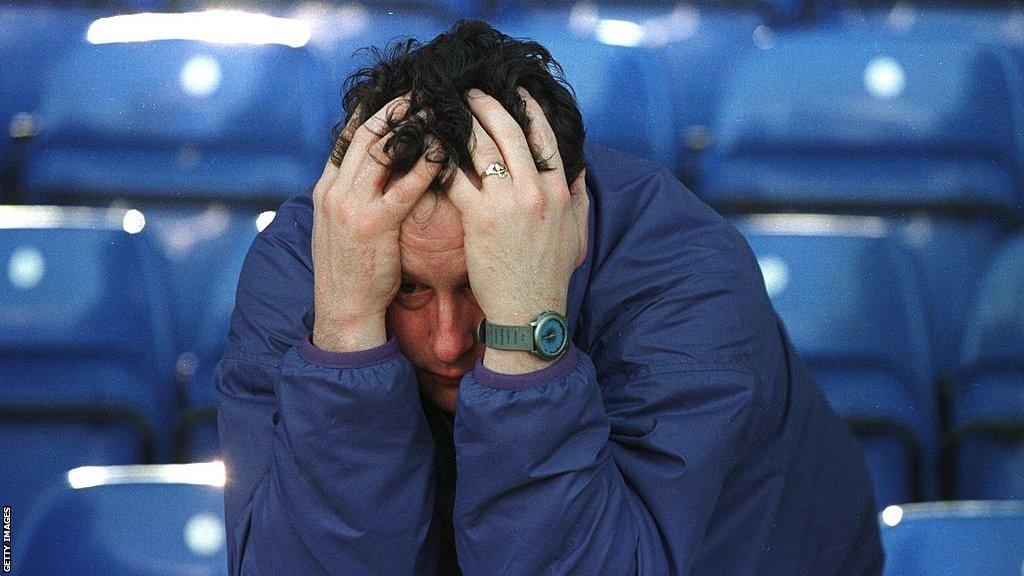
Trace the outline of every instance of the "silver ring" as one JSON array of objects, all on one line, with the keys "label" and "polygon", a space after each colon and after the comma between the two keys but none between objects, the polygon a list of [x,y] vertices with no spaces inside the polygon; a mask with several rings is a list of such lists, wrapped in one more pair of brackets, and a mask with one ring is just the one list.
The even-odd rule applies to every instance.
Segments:
[{"label": "silver ring", "polygon": [[481,175],[481,179],[482,179],[488,176],[495,175],[501,178],[506,178],[509,174],[506,167],[502,163],[498,162],[492,162]]}]

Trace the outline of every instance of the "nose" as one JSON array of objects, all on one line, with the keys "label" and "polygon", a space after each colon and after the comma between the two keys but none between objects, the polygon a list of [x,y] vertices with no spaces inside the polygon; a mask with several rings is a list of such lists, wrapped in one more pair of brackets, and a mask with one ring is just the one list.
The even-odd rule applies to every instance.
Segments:
[{"label": "nose", "polygon": [[432,349],[437,360],[454,365],[475,347],[476,341],[475,335],[476,325],[479,319],[474,311],[475,307],[465,299],[457,297],[443,297],[438,299],[437,321],[431,340]]}]

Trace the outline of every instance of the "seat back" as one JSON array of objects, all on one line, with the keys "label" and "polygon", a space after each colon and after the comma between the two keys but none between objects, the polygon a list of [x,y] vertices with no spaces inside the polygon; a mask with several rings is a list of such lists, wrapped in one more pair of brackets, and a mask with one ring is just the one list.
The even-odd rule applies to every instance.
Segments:
[{"label": "seat back", "polygon": [[1018,235],[1003,246],[991,263],[967,323],[964,347],[949,395],[952,430],[950,434],[954,489],[957,498],[984,499],[1024,499],[1024,236]]},{"label": "seat back", "polygon": [[884,510],[880,516],[882,542],[886,555],[885,576],[996,576],[1019,574],[1024,562],[1024,501],[963,501],[959,502],[937,502],[894,507]]},{"label": "seat back", "polygon": [[923,309],[916,274],[907,255],[891,237],[891,230],[883,219],[804,215],[763,215],[736,220],[758,258],[768,294],[788,330],[796,350],[817,378],[826,397],[862,440],[875,483],[876,497],[881,505],[935,495],[937,488],[935,473],[938,444],[938,418]]},{"label": "seat back", "polygon": [[27,504],[54,473],[77,465],[140,462],[168,455],[170,430],[177,415],[171,375],[173,346],[169,295],[156,250],[142,229],[141,214],[125,210],[65,209],[53,207],[0,207],[0,259],[4,273],[0,281],[0,387],[5,392],[0,402],[4,432],[13,442],[6,443],[1,485],[18,491],[19,504]]},{"label": "seat back", "polygon": [[493,23],[496,28],[513,37],[533,39],[550,51],[572,89],[582,116],[588,139],[674,169],[678,163],[674,130],[670,114],[672,94],[664,55],[644,44],[643,31],[636,22],[602,19],[611,16],[598,12],[582,16],[576,13],[579,9],[555,6],[550,8],[526,10],[509,14]]},{"label": "seat back", "polygon": [[218,44],[194,40],[115,41],[139,28],[156,32],[177,31],[181,37],[219,26],[236,30],[278,30],[275,41],[301,43],[309,34],[308,26],[296,20],[280,19],[278,23],[264,23],[266,16],[211,12],[198,14],[127,15],[93,23],[88,36],[96,43],[81,46],[61,62],[46,89],[39,114],[39,131],[28,151],[25,185],[27,193],[36,201],[52,202],[67,198],[153,197],[173,201],[209,199],[254,200],[281,199],[305,192],[315,184],[331,146],[331,123],[323,99],[327,77],[326,68],[306,49],[279,44]]},{"label": "seat back", "polygon": [[[944,372],[952,368],[959,351],[967,305],[978,283],[987,256],[1000,239],[1020,222],[1021,144],[1023,102],[1018,59],[1006,46],[963,39],[940,42],[931,37],[902,36],[861,28],[802,32],[781,36],[773,48],[749,53],[736,68],[719,109],[714,141],[703,168],[702,196],[723,210],[737,212],[810,212],[888,215],[899,230],[897,237],[910,250],[923,273],[935,364]],[[951,280],[950,265],[955,266],[955,282]]]},{"label": "seat back", "polygon": [[111,14],[113,10],[90,6],[85,8],[65,3],[59,6],[22,3],[6,3],[0,7],[0,58],[3,64],[0,68],[0,125],[0,196],[1,200],[19,196],[27,143],[38,128],[37,114],[44,88],[63,56],[85,42],[86,31],[90,23],[97,18]]},{"label": "seat back", "polygon": [[20,548],[15,555],[15,573],[29,575],[75,574],[83,575],[153,576],[171,574],[227,575],[223,499],[224,472],[222,463],[207,464],[78,468],[67,472],[64,485],[53,492],[35,515],[28,520]]}]

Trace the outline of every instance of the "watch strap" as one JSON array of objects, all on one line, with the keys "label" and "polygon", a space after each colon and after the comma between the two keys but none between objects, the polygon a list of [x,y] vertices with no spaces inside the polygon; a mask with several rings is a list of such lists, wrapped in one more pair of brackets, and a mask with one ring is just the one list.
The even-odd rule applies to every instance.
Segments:
[{"label": "watch strap", "polygon": [[534,351],[534,326],[513,326],[494,324],[484,320],[481,324],[483,341],[487,347],[505,350]]}]

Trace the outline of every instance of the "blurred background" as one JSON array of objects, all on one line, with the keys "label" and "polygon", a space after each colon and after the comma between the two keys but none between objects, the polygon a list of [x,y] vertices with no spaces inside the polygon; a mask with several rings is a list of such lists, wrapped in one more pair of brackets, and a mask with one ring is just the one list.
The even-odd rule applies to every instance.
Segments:
[{"label": "blurred background", "polygon": [[[862,442],[874,481],[891,574],[1024,574],[1024,57],[1024,5],[1008,2],[971,3],[816,0],[709,0],[705,2],[547,2],[524,0],[445,0],[308,3],[266,0],[225,4],[166,0],[95,2],[26,1],[0,4],[0,235],[0,497],[12,510],[14,566],[26,574],[92,573],[149,574],[219,574],[225,572],[219,455],[212,373],[224,345],[238,274],[247,248],[285,198],[311,190],[329,152],[346,76],[372,61],[362,48],[412,36],[428,41],[460,18],[482,18],[509,35],[535,39],[552,51],[576,92],[590,140],[660,163],[737,225],[758,255],[769,295],[829,400]],[[53,554],[72,546],[77,560]]]}]

